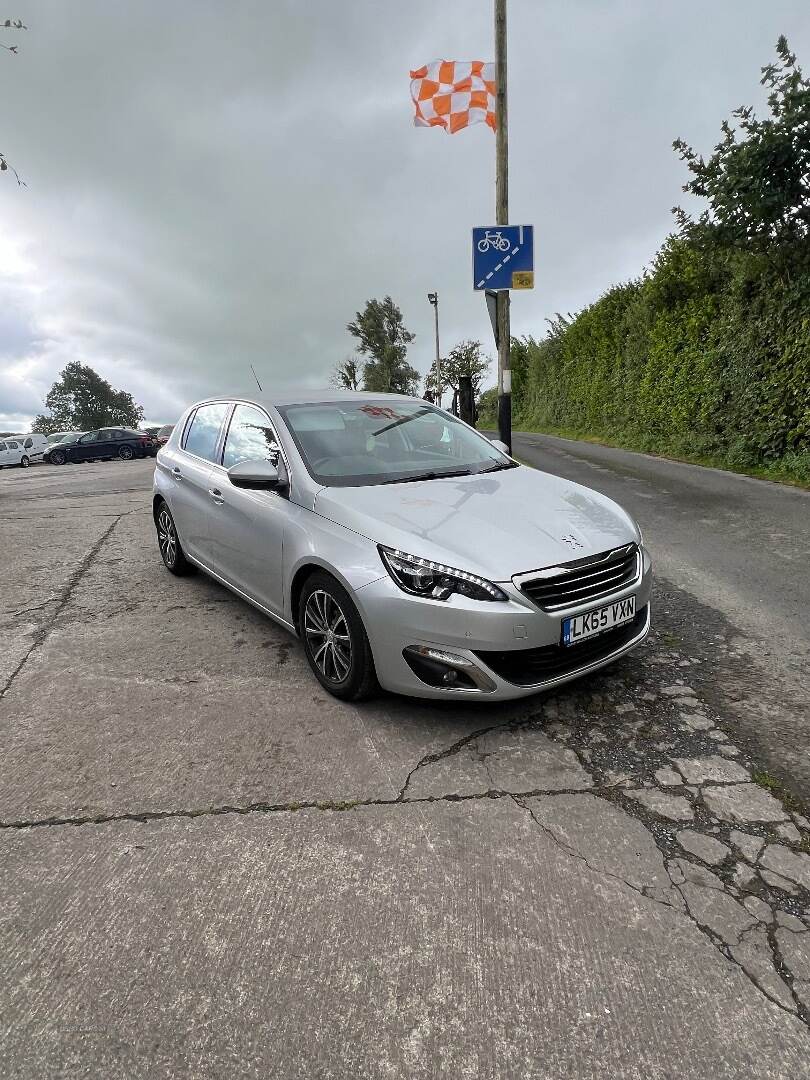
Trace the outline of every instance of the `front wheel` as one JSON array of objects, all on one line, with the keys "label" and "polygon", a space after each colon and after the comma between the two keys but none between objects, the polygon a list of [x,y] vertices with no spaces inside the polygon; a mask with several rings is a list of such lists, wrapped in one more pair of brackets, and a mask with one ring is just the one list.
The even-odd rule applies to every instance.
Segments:
[{"label": "front wheel", "polygon": [[184,576],[191,572],[193,568],[186,558],[179,540],[176,528],[171,512],[165,503],[161,503],[155,519],[159,549],[165,566],[173,574],[177,576]]},{"label": "front wheel", "polygon": [[360,700],[371,696],[378,687],[370,646],[361,618],[353,601],[345,589],[332,576],[318,571],[308,579],[302,591],[299,603],[299,626],[306,656],[316,678],[331,695],[344,700]]},{"label": "front wheel", "polygon": [[63,450],[53,450],[50,455],[50,462],[54,465],[64,465],[66,461],[66,456]]},{"label": "front wheel", "polygon": [[20,462],[20,467],[24,469],[28,468],[30,464],[30,460],[27,456],[23,455]]},{"label": "front wheel", "polygon": [[130,446],[126,445],[122,445],[119,449],[118,453],[118,457],[123,460],[131,460],[134,456],[134,451]]}]

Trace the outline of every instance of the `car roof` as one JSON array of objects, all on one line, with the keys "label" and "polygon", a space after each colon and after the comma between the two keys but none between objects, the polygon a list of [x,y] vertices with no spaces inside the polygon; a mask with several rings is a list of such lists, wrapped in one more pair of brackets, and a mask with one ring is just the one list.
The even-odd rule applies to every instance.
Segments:
[{"label": "car roof", "polygon": [[334,389],[323,389],[319,390],[307,390],[291,391],[276,395],[251,393],[245,394],[236,393],[211,396],[194,404],[199,405],[210,401],[235,400],[253,403],[266,407],[276,408],[291,405],[303,405],[327,403],[376,400],[407,401],[424,403],[422,399],[407,395]]}]

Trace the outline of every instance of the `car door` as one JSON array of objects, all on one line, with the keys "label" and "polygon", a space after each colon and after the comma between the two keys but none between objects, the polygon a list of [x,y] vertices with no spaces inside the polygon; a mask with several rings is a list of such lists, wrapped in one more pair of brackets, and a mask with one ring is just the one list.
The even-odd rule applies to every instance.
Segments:
[{"label": "car door", "polygon": [[70,461],[85,461],[95,457],[95,447],[98,439],[99,431],[92,431],[84,434],[73,444],[65,448],[66,455]]},{"label": "car door", "polygon": [[200,404],[194,411],[187,422],[180,445],[164,462],[172,481],[169,502],[181,543],[186,552],[209,568],[217,571],[212,561],[210,545],[210,517],[215,507],[210,491],[209,477],[221,449],[221,435],[225,420],[230,411],[230,404],[226,402]]},{"label": "car door", "polygon": [[5,441],[0,441],[0,468],[11,463],[11,455],[9,450]]},{"label": "car door", "polygon": [[95,449],[95,456],[100,459],[107,458],[111,458],[117,455],[118,444],[116,441],[116,430],[107,428],[99,431]]},{"label": "car door", "polygon": [[268,460],[286,469],[274,427],[268,415],[256,405],[237,403],[231,416],[224,442],[221,463],[213,471],[209,479],[212,508],[210,518],[212,556],[218,573],[245,594],[279,617],[284,617],[283,572],[283,539],[290,506],[286,493],[238,488],[228,481],[227,469],[245,460]]}]

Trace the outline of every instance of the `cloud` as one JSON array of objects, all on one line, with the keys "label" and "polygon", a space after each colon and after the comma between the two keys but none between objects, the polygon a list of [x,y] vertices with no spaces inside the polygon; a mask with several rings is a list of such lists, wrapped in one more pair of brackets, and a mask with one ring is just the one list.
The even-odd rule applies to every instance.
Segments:
[{"label": "cloud", "polygon": [[[0,119],[0,145],[29,186],[0,178],[0,414],[34,412],[65,362],[80,358],[144,404],[149,419],[170,421],[197,395],[251,386],[250,362],[268,388],[325,385],[332,366],[352,348],[344,326],[369,296],[393,295],[416,336],[410,359],[423,372],[433,360],[432,315],[425,293],[439,290],[443,348],[469,337],[492,341],[484,301],[470,289],[470,227],[492,220],[494,156],[492,133],[482,126],[454,135],[412,127],[408,71],[433,57],[491,58],[491,3],[312,0],[230,5],[176,0],[171,4],[94,1],[77,7],[20,1],[13,12],[28,24],[18,57],[0,57],[0,99],[16,103]],[[514,297],[513,331],[540,336],[553,312],[578,310],[611,284],[640,272],[672,225],[668,208],[680,200],[684,171],[669,145],[679,134],[703,151],[715,144],[721,119],[742,102],[759,101],[758,74],[781,31],[810,65],[810,18],[804,0],[715,0],[708,20],[705,4],[690,0],[672,8],[636,0],[616,4],[514,1],[510,5],[511,220],[535,223],[538,267],[535,292]]]}]

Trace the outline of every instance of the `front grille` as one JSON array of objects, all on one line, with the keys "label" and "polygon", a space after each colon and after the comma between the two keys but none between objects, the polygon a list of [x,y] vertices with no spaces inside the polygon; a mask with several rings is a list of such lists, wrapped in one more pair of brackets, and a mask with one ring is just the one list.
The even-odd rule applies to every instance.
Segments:
[{"label": "front grille", "polygon": [[554,645],[525,650],[495,651],[478,651],[474,654],[494,672],[507,681],[520,686],[531,686],[573,673],[603,659],[632,641],[642,630],[646,622],[648,609],[646,604],[630,622],[571,646]]},{"label": "front grille", "polygon": [[637,580],[640,574],[640,554],[637,545],[633,543],[596,555],[519,576],[513,579],[515,583],[537,606],[546,611],[554,611],[575,606],[611,595]]}]

